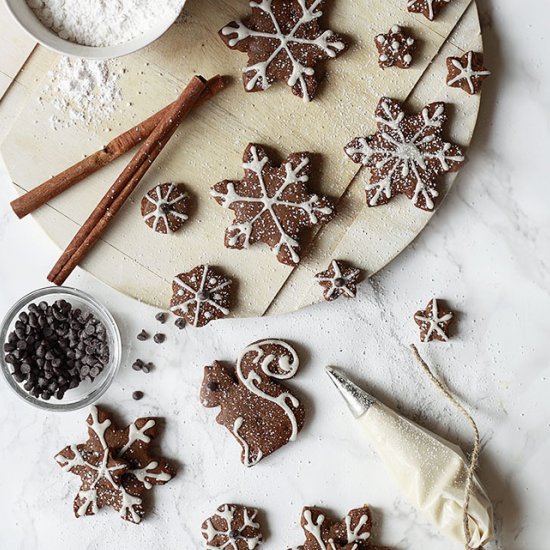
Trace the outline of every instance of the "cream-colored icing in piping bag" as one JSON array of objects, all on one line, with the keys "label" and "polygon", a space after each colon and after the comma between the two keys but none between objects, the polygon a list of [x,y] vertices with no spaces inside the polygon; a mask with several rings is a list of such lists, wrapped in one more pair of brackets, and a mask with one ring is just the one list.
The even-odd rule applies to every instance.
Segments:
[{"label": "cream-colored icing in piping bag", "polygon": [[[328,374],[346,401],[350,409],[369,439],[371,445],[384,463],[406,498],[443,534],[459,543],[466,544],[463,525],[465,489],[467,466],[465,457],[460,448],[398,414],[364,391],[335,369],[327,367]],[[479,548],[493,538],[493,526],[492,505],[476,476],[473,481],[468,513],[470,537],[469,546],[474,549]]]}]

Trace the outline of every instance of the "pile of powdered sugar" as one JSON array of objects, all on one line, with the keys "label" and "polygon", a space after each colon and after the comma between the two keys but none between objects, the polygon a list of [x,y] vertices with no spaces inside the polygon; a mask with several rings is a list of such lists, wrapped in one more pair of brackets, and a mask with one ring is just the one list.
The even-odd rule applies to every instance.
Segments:
[{"label": "pile of powdered sugar", "polygon": [[50,119],[52,129],[58,129],[77,125],[88,126],[96,126],[109,118],[118,106],[122,97],[118,82],[124,71],[118,61],[93,61],[66,57],[61,59],[57,66],[47,74],[48,84],[39,97],[40,103],[52,105],[56,112]]},{"label": "pile of powdered sugar", "polygon": [[26,0],[26,2],[43,24],[52,30],[62,38],[82,45],[99,47],[123,44],[146,33],[164,20],[171,18],[175,19],[181,11],[185,0]]}]

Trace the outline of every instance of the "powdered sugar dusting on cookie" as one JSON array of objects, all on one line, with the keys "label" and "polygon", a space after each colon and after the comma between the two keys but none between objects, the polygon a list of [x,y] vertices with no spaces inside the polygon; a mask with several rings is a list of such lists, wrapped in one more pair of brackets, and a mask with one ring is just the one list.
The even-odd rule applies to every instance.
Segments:
[{"label": "powdered sugar dusting on cookie", "polygon": [[318,21],[323,15],[321,10],[324,0],[290,0],[290,2],[281,2],[277,0],[252,0],[249,5],[253,8],[252,14],[245,22],[239,21],[232,22],[220,31],[220,36],[229,47],[249,52],[249,60],[252,64],[243,69],[245,87],[247,91],[266,90],[276,80],[285,80],[295,94],[301,97],[307,102],[311,100],[315,94],[317,86],[314,67],[320,60],[334,58],[346,48],[344,42],[330,30],[321,31]]}]

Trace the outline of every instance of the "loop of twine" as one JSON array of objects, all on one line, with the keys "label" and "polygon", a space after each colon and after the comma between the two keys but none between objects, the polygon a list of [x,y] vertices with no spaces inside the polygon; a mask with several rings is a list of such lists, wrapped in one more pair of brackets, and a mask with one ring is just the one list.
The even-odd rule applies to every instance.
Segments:
[{"label": "loop of twine", "polygon": [[463,512],[463,527],[465,539],[465,550],[483,550],[483,548],[473,549],[469,546],[470,537],[469,520],[468,510],[473,490],[473,483],[475,471],[478,465],[480,452],[480,437],[478,428],[473,418],[464,407],[439,378],[437,378],[420,354],[416,346],[411,343],[410,348],[417,361],[431,381],[447,399],[452,403],[468,422],[472,428],[474,435],[474,445],[468,467],[465,488]]}]

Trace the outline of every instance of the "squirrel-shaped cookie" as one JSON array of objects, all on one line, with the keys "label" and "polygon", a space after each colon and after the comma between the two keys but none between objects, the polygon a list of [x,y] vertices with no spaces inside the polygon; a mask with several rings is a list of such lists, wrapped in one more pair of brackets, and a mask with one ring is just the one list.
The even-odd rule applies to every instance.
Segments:
[{"label": "squirrel-shaped cookie", "polygon": [[216,420],[233,434],[242,447],[241,460],[245,466],[252,466],[290,441],[295,440],[304,423],[304,407],[296,397],[277,380],[286,380],[294,376],[299,366],[299,361],[296,351],[288,344],[280,340],[267,339],[250,344],[241,353],[237,361],[235,369],[229,369],[218,362],[206,367],[201,390],[201,402],[206,407],[222,407]]}]

